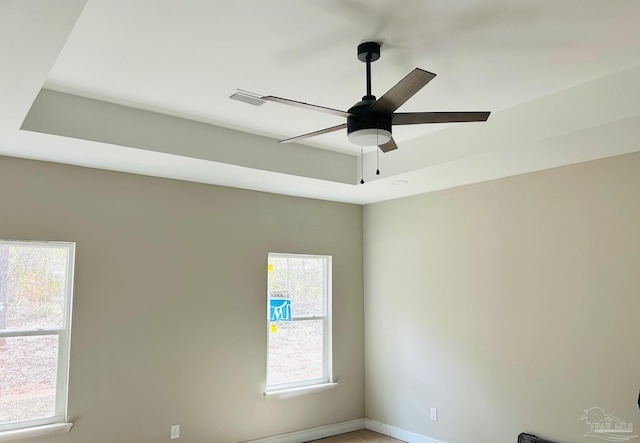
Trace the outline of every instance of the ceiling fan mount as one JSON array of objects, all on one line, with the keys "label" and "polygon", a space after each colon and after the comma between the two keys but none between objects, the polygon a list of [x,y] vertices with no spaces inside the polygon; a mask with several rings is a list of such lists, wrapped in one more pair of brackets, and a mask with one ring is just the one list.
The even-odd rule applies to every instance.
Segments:
[{"label": "ceiling fan mount", "polygon": [[396,110],[436,76],[430,72],[416,68],[377,100],[371,91],[371,63],[380,58],[380,44],[376,42],[363,42],[357,46],[357,58],[366,64],[366,95],[347,111],[334,109],[274,96],[252,97],[253,100],[270,101],[297,107],[318,111],[343,117],[348,121],[342,124],[287,139],[279,141],[283,143],[292,142],[340,130],[347,128],[347,134],[351,142],[359,146],[378,146],[384,153],[398,148],[391,134],[393,125],[465,122],[479,122],[488,120],[490,112],[427,112],[397,113]]},{"label": "ceiling fan mount", "polygon": [[376,42],[365,42],[358,45],[357,51],[358,55],[358,59],[363,62],[368,62],[366,61],[374,62],[380,58],[380,44]]}]

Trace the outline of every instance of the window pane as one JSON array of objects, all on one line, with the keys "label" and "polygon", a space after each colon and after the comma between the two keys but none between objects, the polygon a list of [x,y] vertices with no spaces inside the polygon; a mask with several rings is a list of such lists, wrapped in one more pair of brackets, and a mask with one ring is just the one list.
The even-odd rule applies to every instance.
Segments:
[{"label": "window pane", "polygon": [[273,256],[269,258],[270,267],[269,278],[269,291],[287,291],[291,300],[292,317],[321,316],[325,315],[323,308],[323,298],[324,268],[325,258],[282,258]]},{"label": "window pane", "polygon": [[65,289],[67,272],[68,252],[66,248],[22,246],[9,246],[0,244],[0,329],[11,329],[60,328],[64,327],[64,307]]},{"label": "window pane", "polygon": [[40,336],[0,338],[0,422],[10,422],[51,417],[55,415],[55,408],[58,350],[58,335],[53,336]]},{"label": "window pane", "polygon": [[323,370],[323,320],[303,320],[305,321],[279,322],[275,323],[277,331],[269,330],[269,350],[268,385],[287,383],[320,378],[324,377]]}]

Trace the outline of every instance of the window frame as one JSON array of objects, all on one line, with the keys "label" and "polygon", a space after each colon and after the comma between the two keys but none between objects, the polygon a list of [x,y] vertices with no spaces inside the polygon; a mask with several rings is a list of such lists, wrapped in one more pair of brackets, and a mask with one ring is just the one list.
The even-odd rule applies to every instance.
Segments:
[{"label": "window frame", "polygon": [[313,321],[322,320],[322,344],[323,348],[322,369],[323,376],[319,378],[274,384],[268,384],[269,376],[269,352],[270,330],[271,324],[269,306],[269,278],[267,274],[267,290],[266,323],[267,337],[266,348],[265,395],[272,393],[318,386],[322,387],[333,384],[332,339],[332,257],[328,255],[282,253],[268,252],[267,264],[271,258],[288,259],[323,259],[323,284],[322,316],[310,316],[292,317],[290,322],[301,321]]},{"label": "window frame", "polygon": [[67,266],[65,279],[63,325],[59,328],[35,328],[8,330],[0,330],[0,338],[47,336],[58,336],[58,359],[56,378],[56,387],[55,410],[53,417],[23,420],[14,422],[0,422],[0,440],[3,434],[24,431],[34,428],[67,423],[69,372],[71,333],[75,256],[75,242],[6,240],[0,238],[0,245],[11,247],[23,247],[67,249]]}]

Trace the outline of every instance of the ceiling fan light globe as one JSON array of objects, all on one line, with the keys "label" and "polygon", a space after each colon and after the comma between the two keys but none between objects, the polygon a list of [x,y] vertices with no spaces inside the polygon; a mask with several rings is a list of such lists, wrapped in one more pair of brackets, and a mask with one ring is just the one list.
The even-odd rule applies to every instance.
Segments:
[{"label": "ceiling fan light globe", "polygon": [[373,128],[371,129],[362,129],[353,131],[348,134],[348,137],[351,143],[358,146],[378,146],[383,145],[390,141],[392,137],[391,132],[383,129]]}]

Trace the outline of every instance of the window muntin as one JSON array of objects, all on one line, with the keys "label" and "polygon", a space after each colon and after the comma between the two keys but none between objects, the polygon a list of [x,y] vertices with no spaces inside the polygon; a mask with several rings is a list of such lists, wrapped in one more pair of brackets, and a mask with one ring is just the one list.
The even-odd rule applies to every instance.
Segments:
[{"label": "window muntin", "polygon": [[0,240],[0,369],[0,431],[28,428],[41,425],[65,422],[66,418],[72,288],[73,284],[74,243],[11,241]]},{"label": "window muntin", "polygon": [[289,296],[291,317],[289,321],[272,321],[272,313],[268,305],[267,319],[268,331],[267,374],[267,391],[331,382],[331,376],[331,256],[322,256],[270,253],[268,257],[268,302],[274,294],[278,297]]}]

